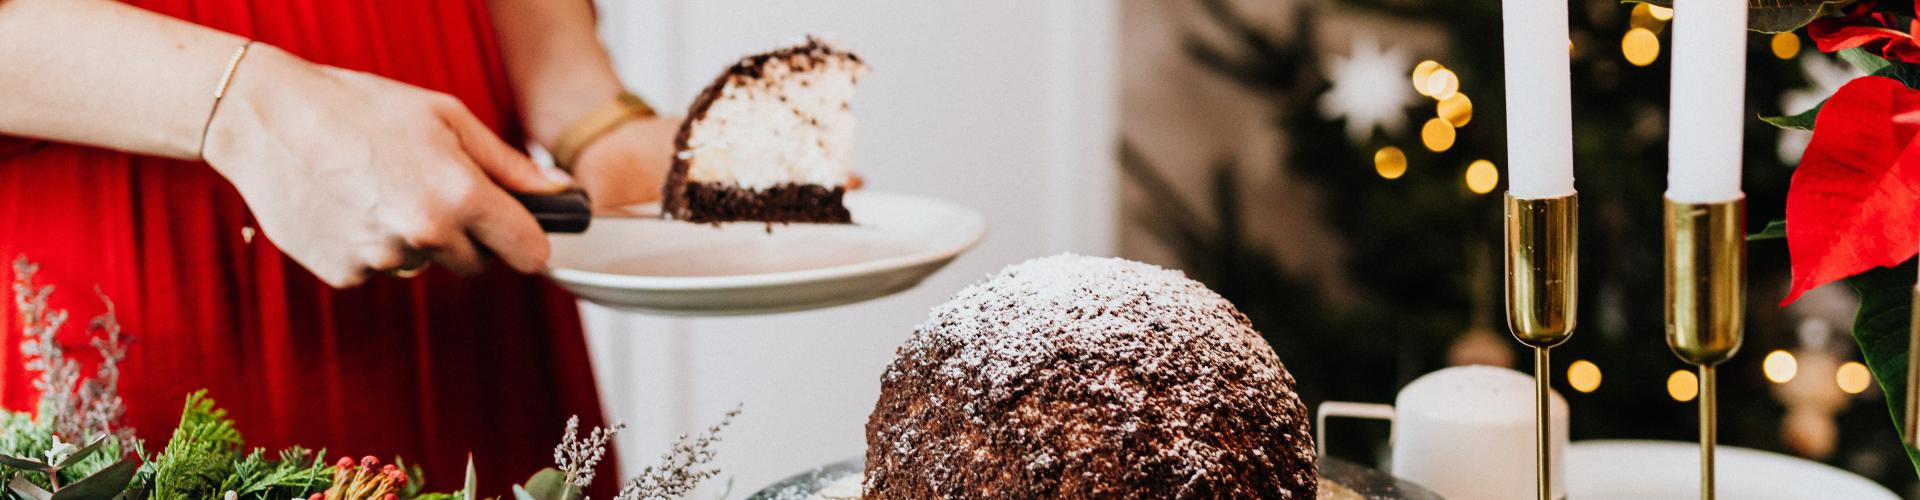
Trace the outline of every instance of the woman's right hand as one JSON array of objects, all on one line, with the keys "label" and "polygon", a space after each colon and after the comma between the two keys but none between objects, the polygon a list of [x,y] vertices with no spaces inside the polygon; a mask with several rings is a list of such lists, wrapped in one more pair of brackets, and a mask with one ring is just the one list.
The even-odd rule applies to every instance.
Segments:
[{"label": "woman's right hand", "polygon": [[478,273],[484,265],[483,247],[516,270],[533,273],[544,266],[550,248],[535,219],[506,192],[555,193],[570,187],[571,179],[558,170],[542,168],[504,142],[453,97],[365,73],[314,64],[270,46],[256,45],[242,62],[210,124],[203,157],[238,189],[263,231],[281,250],[333,287],[349,287],[364,281],[370,274],[416,268],[430,261],[464,274]]}]

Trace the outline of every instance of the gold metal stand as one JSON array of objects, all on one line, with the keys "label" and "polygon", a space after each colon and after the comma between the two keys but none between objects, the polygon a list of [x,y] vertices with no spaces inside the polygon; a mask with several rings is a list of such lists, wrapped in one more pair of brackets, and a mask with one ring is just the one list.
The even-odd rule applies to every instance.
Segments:
[{"label": "gold metal stand", "polygon": [[1550,389],[1549,349],[1567,340],[1573,332],[1577,310],[1578,229],[1576,193],[1557,198],[1521,199],[1508,194],[1505,199],[1505,285],[1509,326],[1515,338],[1535,349],[1536,409],[1536,470],[1538,499],[1552,500]]},{"label": "gold metal stand", "polygon": [[1912,309],[1910,319],[1910,330],[1909,357],[1905,403],[1905,410],[1902,429],[1905,433],[1904,439],[1909,447],[1920,447],[1920,283],[1916,283],[1912,291]]},{"label": "gold metal stand", "polygon": [[1701,459],[1701,499],[1714,499],[1714,454],[1717,437],[1715,365],[1730,359],[1742,344],[1745,288],[1744,199],[1712,203],[1683,203],[1668,199],[1665,204],[1665,275],[1667,338],[1670,349],[1683,361],[1697,366],[1699,371],[1699,404]]}]

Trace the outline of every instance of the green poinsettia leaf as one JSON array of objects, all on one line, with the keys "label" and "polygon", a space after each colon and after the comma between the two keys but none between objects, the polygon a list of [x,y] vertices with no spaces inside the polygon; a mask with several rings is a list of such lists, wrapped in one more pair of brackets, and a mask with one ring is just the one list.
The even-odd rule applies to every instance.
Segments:
[{"label": "green poinsettia leaf", "polygon": [[10,455],[0,454],[0,464],[18,469],[36,471],[48,471],[51,467],[47,464],[36,460],[11,456]]},{"label": "green poinsettia leaf", "polygon": [[1899,81],[1909,88],[1920,89],[1920,65],[1908,63],[1890,63],[1871,73],[1871,75],[1889,78]]},{"label": "green poinsettia leaf", "polygon": [[[1792,31],[1800,28],[1820,17],[1834,12],[1839,8],[1853,3],[1858,0],[1748,0],[1748,26],[1750,30],[1766,33],[1774,33]],[[1622,0],[1622,3],[1643,3],[1672,8],[1673,0]]]},{"label": "green poinsettia leaf", "polygon": [[1785,239],[1786,235],[1786,221],[1782,220],[1775,220],[1768,223],[1763,230],[1757,233],[1749,234],[1745,239],[1750,242]]},{"label": "green poinsettia leaf", "polygon": [[107,436],[99,436],[85,446],[70,454],[59,462],[55,467],[59,469],[65,469],[74,465],[89,456],[99,451],[108,438]]},{"label": "green poinsettia leaf", "polygon": [[1837,55],[1856,69],[1864,73],[1873,74],[1893,64],[1886,59],[1858,47],[1840,50]]},{"label": "green poinsettia leaf", "polygon": [[[539,471],[527,480],[524,486],[524,492],[530,494],[534,500],[579,500],[583,496],[579,488],[567,481],[566,474],[555,468],[546,468]],[[521,493],[522,489],[516,489],[516,497]]]},{"label": "green poinsettia leaf", "polygon": [[1805,111],[1793,115],[1777,116],[1767,116],[1759,117],[1762,121],[1783,129],[1813,130],[1818,112],[1825,104],[1824,99],[1822,102]]},{"label": "green poinsettia leaf", "polygon": [[54,492],[50,500],[111,500],[127,490],[127,486],[138,467],[138,459],[125,459]]},{"label": "green poinsettia leaf", "polygon": [[[1855,63],[1857,67],[1876,67],[1869,73],[1873,76],[1891,78],[1910,88],[1920,89],[1920,65],[1905,63],[1896,64],[1869,54],[1862,52],[1862,57],[1869,58],[1880,63],[1865,62]],[[1762,121],[1783,129],[1813,130],[1819,112],[1824,108],[1826,100],[1810,108],[1795,115],[1760,117]],[[1842,51],[1843,58],[1846,51]]]},{"label": "green poinsettia leaf", "polygon": [[[1878,268],[1847,279],[1848,284],[1858,293],[1861,303],[1852,333],[1873,376],[1884,393],[1895,426],[1902,436],[1912,430],[1900,429],[1905,404],[1909,341],[1916,270],[1914,261],[1910,260],[1900,266],[1889,268]],[[1920,473],[1920,456],[1914,448],[1903,445],[1916,471]]]},{"label": "green poinsettia leaf", "polygon": [[8,482],[8,489],[15,494],[21,497],[31,500],[50,500],[53,494],[49,492],[22,476],[18,475],[14,475]]}]

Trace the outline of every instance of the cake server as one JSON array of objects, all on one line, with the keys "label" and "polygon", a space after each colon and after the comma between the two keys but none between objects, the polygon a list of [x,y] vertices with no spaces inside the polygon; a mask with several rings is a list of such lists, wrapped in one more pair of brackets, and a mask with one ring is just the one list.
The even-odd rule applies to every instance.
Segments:
[{"label": "cake server", "polygon": [[535,217],[543,231],[550,233],[583,233],[588,229],[594,216],[590,199],[584,191],[575,189],[560,193],[543,195],[538,194],[510,193],[519,202]]}]

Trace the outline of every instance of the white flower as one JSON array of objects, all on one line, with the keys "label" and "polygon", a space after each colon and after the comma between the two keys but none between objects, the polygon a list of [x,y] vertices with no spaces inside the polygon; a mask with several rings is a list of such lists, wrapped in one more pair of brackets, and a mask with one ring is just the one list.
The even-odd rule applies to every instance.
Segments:
[{"label": "white flower", "polygon": [[78,446],[64,442],[57,434],[53,436],[53,445],[45,454],[47,464],[52,465],[56,465],[63,461],[74,453],[79,450]]}]

